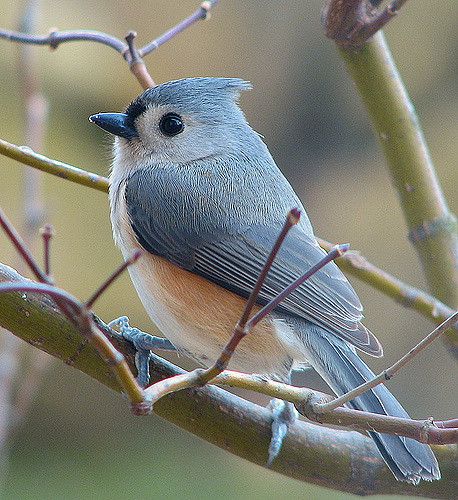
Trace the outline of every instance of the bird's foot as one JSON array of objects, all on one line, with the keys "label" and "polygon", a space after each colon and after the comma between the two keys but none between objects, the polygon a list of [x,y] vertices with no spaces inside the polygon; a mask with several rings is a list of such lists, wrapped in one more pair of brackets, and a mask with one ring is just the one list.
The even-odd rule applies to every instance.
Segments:
[{"label": "bird's foot", "polygon": [[289,402],[278,399],[272,399],[269,404],[268,407],[272,412],[273,421],[271,427],[272,431],[272,435],[269,447],[267,465],[270,467],[280,452],[285,437],[288,431],[289,425],[295,421],[298,417],[298,413],[293,404]]},{"label": "bird's foot", "polygon": [[146,387],[150,379],[149,364],[151,353],[150,351],[155,349],[171,351],[177,350],[169,340],[146,333],[136,328],[130,326],[128,316],[122,316],[108,323],[108,327],[116,328],[122,338],[132,343],[136,349],[135,362],[137,370],[137,382],[142,388]]}]

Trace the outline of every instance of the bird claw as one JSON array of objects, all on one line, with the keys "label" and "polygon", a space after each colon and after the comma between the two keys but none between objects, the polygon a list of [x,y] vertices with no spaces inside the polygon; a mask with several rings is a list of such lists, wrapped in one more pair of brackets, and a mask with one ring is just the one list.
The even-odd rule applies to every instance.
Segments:
[{"label": "bird claw", "polygon": [[298,417],[297,411],[292,403],[278,399],[272,399],[267,407],[272,410],[272,417],[273,419],[271,427],[272,431],[272,435],[269,447],[267,465],[270,467],[280,452],[289,427]]},{"label": "bird claw", "polygon": [[135,362],[138,374],[136,378],[139,385],[143,388],[147,386],[150,378],[149,367],[149,363],[151,355],[150,351],[156,349],[172,351],[176,350],[172,343],[167,339],[151,335],[142,331],[134,327],[130,327],[128,316],[122,316],[108,323],[109,327],[114,328],[116,327],[122,338],[132,343],[136,349]]}]

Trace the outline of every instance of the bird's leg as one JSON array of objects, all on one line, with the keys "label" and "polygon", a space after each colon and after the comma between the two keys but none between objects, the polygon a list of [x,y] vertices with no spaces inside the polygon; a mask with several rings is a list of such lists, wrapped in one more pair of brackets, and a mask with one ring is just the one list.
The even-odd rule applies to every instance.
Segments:
[{"label": "bird's leg", "polygon": [[135,362],[137,370],[137,382],[142,388],[146,387],[150,379],[149,366],[151,351],[156,349],[168,351],[175,351],[176,349],[170,341],[164,338],[151,335],[136,328],[130,326],[128,316],[122,316],[110,322],[108,325],[112,328],[116,327],[122,338],[132,343],[136,349]]},{"label": "bird's leg", "polygon": [[289,425],[295,421],[298,417],[298,413],[293,404],[289,402],[278,399],[272,399],[269,404],[268,407],[272,412],[273,421],[271,426],[272,434],[268,452],[268,458],[267,465],[270,467],[278,455],[282,447],[284,439],[288,431]]}]

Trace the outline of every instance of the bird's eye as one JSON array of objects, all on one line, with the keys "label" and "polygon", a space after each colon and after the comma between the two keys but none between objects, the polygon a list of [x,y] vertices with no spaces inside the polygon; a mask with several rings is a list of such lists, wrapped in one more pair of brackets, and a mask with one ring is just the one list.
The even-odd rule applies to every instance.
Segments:
[{"label": "bird's eye", "polygon": [[174,136],[182,132],[184,128],[184,124],[182,118],[178,115],[174,113],[168,113],[163,116],[160,120],[159,125],[160,130],[164,135],[169,136]]}]

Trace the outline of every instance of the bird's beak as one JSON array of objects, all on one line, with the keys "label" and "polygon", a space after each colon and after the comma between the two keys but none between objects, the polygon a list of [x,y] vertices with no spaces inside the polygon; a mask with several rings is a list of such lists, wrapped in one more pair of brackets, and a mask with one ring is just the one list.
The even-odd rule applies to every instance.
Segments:
[{"label": "bird's beak", "polygon": [[138,136],[136,129],[128,118],[128,115],[123,113],[100,113],[89,116],[89,121],[97,125],[104,130],[114,135],[128,139],[131,139]]}]

